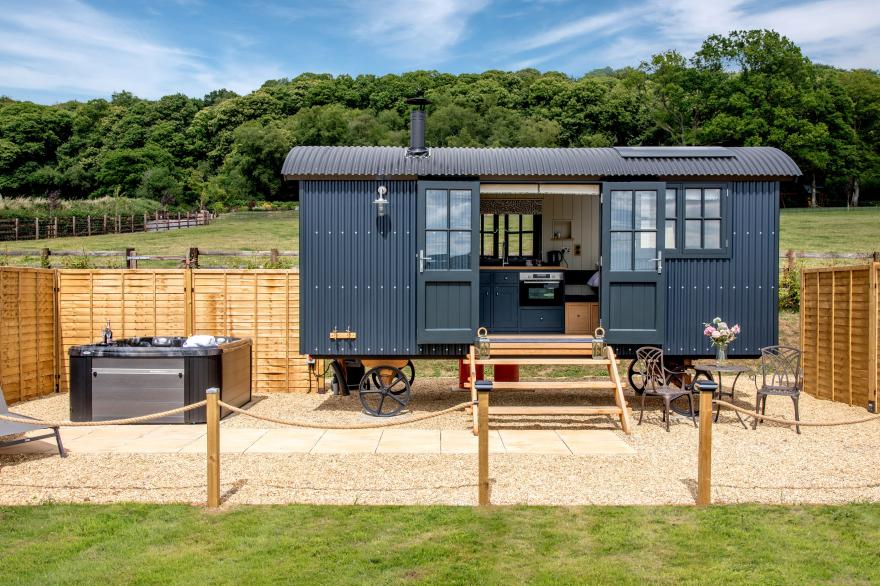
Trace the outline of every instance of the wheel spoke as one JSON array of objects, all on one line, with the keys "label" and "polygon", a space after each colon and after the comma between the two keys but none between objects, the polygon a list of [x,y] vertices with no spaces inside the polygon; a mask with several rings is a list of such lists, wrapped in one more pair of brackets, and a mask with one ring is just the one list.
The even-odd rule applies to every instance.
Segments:
[{"label": "wheel spoke", "polygon": [[376,410],[378,414],[382,415],[382,408],[384,404],[384,401],[387,395],[384,393],[382,393],[378,406]]},{"label": "wheel spoke", "polygon": [[402,406],[406,406],[406,403],[398,397],[398,396],[394,394],[390,394],[389,397],[400,404]]}]

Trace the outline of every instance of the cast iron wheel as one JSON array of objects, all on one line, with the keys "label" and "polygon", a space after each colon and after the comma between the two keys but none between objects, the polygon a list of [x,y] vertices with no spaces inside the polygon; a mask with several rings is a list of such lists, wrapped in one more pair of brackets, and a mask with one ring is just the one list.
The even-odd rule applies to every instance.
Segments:
[{"label": "cast iron wheel", "polygon": [[[711,373],[702,371],[696,371],[691,380],[691,392],[693,400],[694,411],[695,415],[699,413],[699,394],[694,385],[701,380],[706,380],[714,382],[714,378]],[[689,417],[688,401],[686,397],[682,396],[672,401],[669,408],[674,412],[681,415]]]},{"label": "cast iron wheel", "polygon": [[[413,364],[412,360],[408,360],[406,365],[405,365],[400,369],[403,373],[411,387],[414,382],[416,376],[414,364]],[[374,385],[380,386],[378,379],[379,373],[374,373],[371,378]]]},{"label": "cast iron wheel", "polygon": [[376,417],[390,417],[399,413],[409,402],[411,394],[411,387],[408,379],[400,369],[392,366],[378,366],[368,371],[361,380],[359,387],[359,397],[365,412]]},{"label": "cast iron wheel", "polygon": [[[650,381],[646,379],[645,371],[646,369],[640,360],[633,358],[628,367],[627,376],[630,387],[633,388],[637,395],[641,395]],[[669,381],[671,385],[679,387],[683,386],[683,379],[681,375],[672,374]],[[666,360],[666,368],[674,371],[682,368],[683,364],[672,360]],[[657,382],[658,386],[662,383],[659,379]]]}]

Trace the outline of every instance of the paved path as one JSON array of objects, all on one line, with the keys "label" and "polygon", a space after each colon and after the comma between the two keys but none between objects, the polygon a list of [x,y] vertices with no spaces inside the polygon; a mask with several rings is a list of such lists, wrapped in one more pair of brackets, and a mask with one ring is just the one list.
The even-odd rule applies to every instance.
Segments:
[{"label": "paved path", "polygon": [[[372,429],[360,430],[327,430],[292,428],[274,429],[221,427],[221,452],[235,454],[284,453],[335,454],[466,454],[477,452],[477,438],[466,430]],[[137,454],[206,453],[205,425],[129,425],[123,426],[79,427],[62,429],[62,439],[66,448],[72,453],[125,453]],[[634,454],[635,450],[611,430],[491,430],[490,435],[490,454],[539,454],[572,456],[602,454]],[[43,440],[0,449],[0,454],[50,453],[56,450],[55,442]]]}]

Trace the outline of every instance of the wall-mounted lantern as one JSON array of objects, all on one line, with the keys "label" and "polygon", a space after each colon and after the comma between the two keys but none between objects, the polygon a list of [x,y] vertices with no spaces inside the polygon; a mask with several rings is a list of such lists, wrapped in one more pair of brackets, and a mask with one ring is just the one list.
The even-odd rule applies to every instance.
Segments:
[{"label": "wall-mounted lantern", "polygon": [[380,185],[377,189],[377,197],[372,203],[377,206],[377,212],[379,217],[383,217],[386,215],[387,209],[389,202],[385,197],[388,191],[386,186]]}]

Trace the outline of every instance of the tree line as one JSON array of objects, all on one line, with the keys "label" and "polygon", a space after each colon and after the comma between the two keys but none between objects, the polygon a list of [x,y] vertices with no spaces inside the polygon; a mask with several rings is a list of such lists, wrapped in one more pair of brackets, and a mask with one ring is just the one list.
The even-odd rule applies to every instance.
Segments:
[{"label": "tree line", "polygon": [[47,196],[75,199],[118,195],[151,198],[166,205],[237,206],[256,200],[278,200],[290,196],[279,172],[288,149],[295,145],[406,145],[408,141],[408,109],[403,99],[421,94],[431,99],[426,135],[429,146],[487,146],[596,147],[620,145],[775,145],[791,155],[804,171],[803,188],[793,200],[794,205],[855,205],[880,194],[880,76],[873,70],[843,70],[810,62],[793,42],[773,31],[753,30],[708,37],[691,59],[669,50],[635,67],[595,70],[579,78],[531,69],[456,75],[434,71],[416,71],[394,76],[303,74],[291,79],[272,80],[245,96],[221,88],[198,99],[177,94],[150,101],[122,91],[108,100],[70,101],[49,106],[0,98],[0,196]]}]

